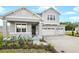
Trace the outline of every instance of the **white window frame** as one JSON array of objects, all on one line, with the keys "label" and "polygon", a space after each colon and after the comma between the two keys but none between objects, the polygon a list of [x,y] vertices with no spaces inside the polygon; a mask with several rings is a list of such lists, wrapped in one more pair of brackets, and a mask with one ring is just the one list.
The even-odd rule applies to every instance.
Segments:
[{"label": "white window frame", "polygon": [[51,19],[50,19],[52,16],[52,20],[55,20],[55,15],[49,14],[51,15],[47,15],[47,20],[51,21]]},{"label": "white window frame", "polygon": [[[15,23],[15,33],[26,33],[27,31],[27,23],[21,23],[17,22],[19,23]],[[22,32],[22,28],[21,27],[21,32],[17,32],[16,28],[17,29],[16,25],[17,27],[17,24],[22,24],[20,25],[25,24],[26,24],[26,32]]]}]

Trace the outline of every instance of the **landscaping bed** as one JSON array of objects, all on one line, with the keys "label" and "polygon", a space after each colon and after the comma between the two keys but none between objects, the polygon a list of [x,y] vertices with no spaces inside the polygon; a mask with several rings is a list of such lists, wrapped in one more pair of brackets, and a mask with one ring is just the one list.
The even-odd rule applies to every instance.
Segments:
[{"label": "landscaping bed", "polygon": [[43,45],[43,40],[44,42],[44,43],[47,42],[43,39],[41,39],[38,41],[41,43],[37,44],[39,42],[36,43],[33,42],[32,38],[28,37],[30,38],[27,38],[21,35],[17,36],[19,37],[15,36],[11,36],[9,37],[8,35],[8,38],[4,38],[4,40],[1,35],[0,38],[0,52],[3,53],[3,52],[6,53],[47,53],[51,52],[52,53],[56,53],[57,51],[53,48],[55,47],[50,44],[44,44]]}]

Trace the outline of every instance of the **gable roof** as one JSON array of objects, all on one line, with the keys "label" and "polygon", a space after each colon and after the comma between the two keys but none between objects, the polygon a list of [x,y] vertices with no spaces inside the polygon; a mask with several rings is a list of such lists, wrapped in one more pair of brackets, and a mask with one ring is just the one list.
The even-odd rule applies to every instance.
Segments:
[{"label": "gable roof", "polygon": [[54,8],[50,8],[42,12],[43,13],[49,10],[53,10],[58,14],[60,15],[60,13],[56,10]]},{"label": "gable roof", "polygon": [[24,7],[22,7],[16,10],[12,11],[11,11],[5,14],[4,17],[8,16],[20,10],[26,10],[34,15],[35,15],[40,18],[41,18],[38,14],[34,13],[26,8]]},{"label": "gable roof", "polygon": [[42,14],[43,13],[51,9],[52,10],[53,10],[58,14],[60,15],[60,13],[53,8],[50,8],[45,10],[41,13],[34,13],[26,8],[24,7],[20,7],[22,8],[19,8],[13,11],[8,12],[3,16],[0,17],[1,18],[5,17],[9,15],[13,14],[13,13],[23,9],[28,11],[29,12],[30,12],[40,18],[41,18]]}]

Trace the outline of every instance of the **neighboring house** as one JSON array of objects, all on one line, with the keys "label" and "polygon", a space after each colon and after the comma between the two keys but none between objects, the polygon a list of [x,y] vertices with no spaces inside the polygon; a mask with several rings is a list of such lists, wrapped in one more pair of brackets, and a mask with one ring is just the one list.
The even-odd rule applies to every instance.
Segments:
[{"label": "neighboring house", "polygon": [[[0,17],[3,21],[3,32],[4,38],[9,32],[9,34],[14,35],[18,35],[23,34],[21,35],[35,36],[41,36],[39,37],[46,36],[59,35],[63,35],[65,31],[65,27],[61,25],[60,26],[59,19],[59,15],[61,14],[52,8],[50,8],[39,14],[40,13],[34,13],[27,9],[23,7],[24,8],[20,8],[16,10],[5,14],[4,16]],[[10,25],[8,28],[7,23],[8,21],[10,24]]]}]

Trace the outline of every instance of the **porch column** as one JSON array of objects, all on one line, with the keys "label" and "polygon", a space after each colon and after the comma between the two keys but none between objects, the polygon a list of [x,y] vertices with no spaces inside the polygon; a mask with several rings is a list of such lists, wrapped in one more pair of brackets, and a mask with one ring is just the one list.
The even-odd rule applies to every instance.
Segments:
[{"label": "porch column", "polygon": [[39,35],[41,39],[42,37],[42,22],[39,22]]},{"label": "porch column", "polygon": [[5,18],[3,21],[3,37],[6,37],[7,35],[7,20]]}]

